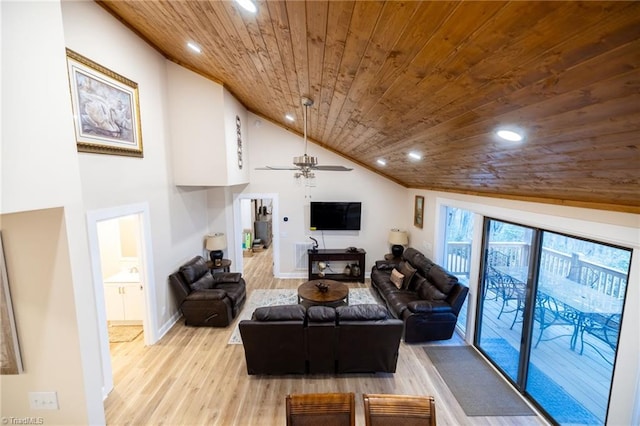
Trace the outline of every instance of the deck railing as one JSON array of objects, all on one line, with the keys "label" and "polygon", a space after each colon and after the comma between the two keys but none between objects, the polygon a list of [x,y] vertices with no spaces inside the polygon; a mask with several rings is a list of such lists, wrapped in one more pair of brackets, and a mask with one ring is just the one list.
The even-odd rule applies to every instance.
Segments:
[{"label": "deck railing", "polygon": [[[609,267],[584,260],[579,253],[569,254],[543,247],[540,260],[541,270],[568,278],[581,284],[590,286],[605,294],[620,298],[624,298],[626,287],[627,277],[626,273]],[[455,275],[469,277],[471,253],[471,242],[447,242],[446,263],[448,270]],[[507,259],[510,266],[515,267],[527,264],[530,253],[530,246],[524,243],[512,242],[491,242],[489,248],[502,254]]]}]

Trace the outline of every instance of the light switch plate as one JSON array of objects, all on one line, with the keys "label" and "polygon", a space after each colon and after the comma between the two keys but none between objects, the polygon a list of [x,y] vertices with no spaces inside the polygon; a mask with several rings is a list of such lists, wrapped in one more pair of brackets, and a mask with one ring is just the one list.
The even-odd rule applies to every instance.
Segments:
[{"label": "light switch plate", "polygon": [[57,397],[57,392],[29,392],[29,398],[30,408],[33,410],[57,410],[59,409]]}]

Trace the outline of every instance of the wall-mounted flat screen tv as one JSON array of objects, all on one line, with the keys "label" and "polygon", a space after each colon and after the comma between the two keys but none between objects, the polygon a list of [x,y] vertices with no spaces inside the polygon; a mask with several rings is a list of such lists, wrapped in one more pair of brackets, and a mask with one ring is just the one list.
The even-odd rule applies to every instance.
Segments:
[{"label": "wall-mounted flat screen tv", "polygon": [[310,230],[361,230],[361,202],[310,202]]}]

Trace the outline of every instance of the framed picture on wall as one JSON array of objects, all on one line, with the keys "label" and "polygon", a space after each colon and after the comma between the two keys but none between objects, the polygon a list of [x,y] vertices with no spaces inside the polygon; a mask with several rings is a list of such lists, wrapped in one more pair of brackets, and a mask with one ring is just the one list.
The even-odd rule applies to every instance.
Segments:
[{"label": "framed picture on wall", "polygon": [[104,154],[143,157],[138,91],[138,84],[98,64],[67,48],[67,61],[77,146],[78,151]]},{"label": "framed picture on wall", "polygon": [[15,320],[13,310],[5,262],[1,234],[0,237],[0,325],[2,332],[0,343],[0,374],[5,375],[21,374],[23,370]]},{"label": "framed picture on wall", "polygon": [[424,202],[424,196],[415,196],[414,213],[414,226],[419,228],[423,228],[423,224]]}]

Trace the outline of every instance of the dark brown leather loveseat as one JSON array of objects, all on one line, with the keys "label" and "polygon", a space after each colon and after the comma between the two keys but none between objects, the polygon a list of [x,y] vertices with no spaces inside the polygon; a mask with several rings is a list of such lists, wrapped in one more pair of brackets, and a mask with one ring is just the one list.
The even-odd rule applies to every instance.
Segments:
[{"label": "dark brown leather loveseat", "polygon": [[175,295],[178,307],[182,311],[186,325],[194,326],[226,327],[239,314],[246,299],[246,284],[240,273],[212,273],[207,266],[206,261],[200,256],[196,256],[188,262],[180,267],[178,271],[169,276],[169,280]]},{"label": "dark brown leather loveseat", "polygon": [[[405,325],[404,338],[405,343],[412,343],[436,340],[446,340],[452,337],[459,312],[468,293],[468,287],[460,283],[457,278],[440,266],[435,264],[415,248],[407,248],[403,253],[401,261],[377,261],[372,269],[371,278],[372,287],[376,289],[393,316],[403,320]],[[393,269],[404,273],[404,279],[399,289],[392,281],[391,276]]]},{"label": "dark brown leather loveseat", "polygon": [[395,372],[403,325],[402,321],[391,318],[387,310],[381,305],[365,305],[343,306],[336,308],[321,306],[312,306],[307,309],[301,304],[256,308],[251,319],[240,321],[239,328],[243,343],[248,374],[314,374]]}]

